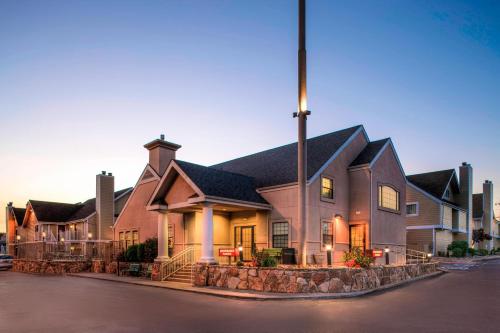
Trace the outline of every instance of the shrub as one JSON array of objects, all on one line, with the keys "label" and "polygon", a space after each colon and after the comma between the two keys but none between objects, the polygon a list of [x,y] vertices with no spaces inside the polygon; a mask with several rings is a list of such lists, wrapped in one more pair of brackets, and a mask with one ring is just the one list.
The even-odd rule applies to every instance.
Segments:
[{"label": "shrub", "polygon": [[361,249],[357,248],[355,248],[350,252],[344,252],[343,259],[344,263],[349,267],[353,267],[353,266],[365,268],[369,268],[370,265],[374,262],[374,258],[366,256]]},{"label": "shrub", "polygon": [[125,255],[124,251],[122,251],[118,253],[116,257],[116,260],[120,262],[120,261],[122,262],[126,261]]},{"label": "shrub", "polygon": [[277,260],[273,257],[269,257],[269,256],[263,260],[262,263],[262,267],[276,267],[277,265]]},{"label": "shrub", "polygon": [[143,261],[146,262],[154,262],[154,261],[158,254],[158,242],[157,238],[148,238],[144,243]]},{"label": "shrub", "polygon": [[476,250],[473,248],[468,248],[468,253],[472,256],[474,256],[476,254]]},{"label": "shrub", "polygon": [[456,248],[452,248],[452,256],[455,257],[464,257],[465,254],[463,249],[459,247],[454,247]]},{"label": "shrub", "polygon": [[144,258],[145,244],[143,243],[141,243],[137,245],[137,261],[140,262],[144,262]]},{"label": "shrub", "polygon": [[137,262],[138,260],[138,245],[132,245],[127,249],[125,253],[125,257],[126,261],[131,262]]},{"label": "shrub", "polygon": [[488,250],[484,249],[479,249],[478,251],[478,255],[481,256],[487,256],[488,254]]},{"label": "shrub", "polygon": [[238,261],[236,264],[236,266],[240,267],[244,266],[244,263],[242,261]]}]

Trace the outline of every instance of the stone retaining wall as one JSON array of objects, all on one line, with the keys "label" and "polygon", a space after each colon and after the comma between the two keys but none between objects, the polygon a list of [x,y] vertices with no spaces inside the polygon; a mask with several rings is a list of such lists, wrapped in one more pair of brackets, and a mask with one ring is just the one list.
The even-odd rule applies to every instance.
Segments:
[{"label": "stone retaining wall", "polygon": [[372,289],[382,286],[408,280],[435,272],[438,268],[435,263],[389,266],[378,266],[367,269],[355,268],[307,269],[290,269],[242,267],[196,264],[194,274],[194,286],[207,286],[231,289],[249,290],[284,293],[346,293]]},{"label": "stone retaining wall", "polygon": [[28,273],[44,275],[63,275],[67,273],[77,273],[81,272],[88,271],[91,265],[91,263],[87,261],[68,261],[34,260],[15,259],[13,262],[13,266],[12,270],[16,272]]}]

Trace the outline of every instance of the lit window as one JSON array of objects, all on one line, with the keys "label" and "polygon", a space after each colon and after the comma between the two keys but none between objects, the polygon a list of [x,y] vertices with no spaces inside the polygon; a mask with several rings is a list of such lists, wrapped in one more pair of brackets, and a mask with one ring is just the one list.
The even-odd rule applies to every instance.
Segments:
[{"label": "lit window", "polygon": [[273,228],[273,235],[272,244],[273,248],[288,248],[289,227],[288,222],[277,222],[272,224]]},{"label": "lit window", "polygon": [[417,203],[408,203],[406,206],[406,215],[409,216],[417,216],[418,214],[418,208]]},{"label": "lit window", "polygon": [[327,245],[333,245],[333,223],[329,222],[322,222],[322,244],[324,248]]},{"label": "lit window", "polygon": [[120,232],[119,234],[119,238],[120,248],[122,251],[125,249],[125,234],[124,232]]},{"label": "lit window", "polygon": [[125,243],[127,249],[131,244],[132,246],[132,236],[130,231],[127,231],[125,237]]},{"label": "lit window", "polygon": [[399,192],[397,191],[393,188],[389,186],[384,185],[380,185],[378,189],[379,189],[379,193],[378,197],[379,201],[379,207],[386,208],[396,211],[399,211]]},{"label": "lit window", "polygon": [[333,180],[329,178],[323,177],[321,179],[321,197],[327,199],[334,199],[334,189]]},{"label": "lit window", "polygon": [[139,242],[138,231],[133,231],[132,234],[132,245],[138,244]]}]

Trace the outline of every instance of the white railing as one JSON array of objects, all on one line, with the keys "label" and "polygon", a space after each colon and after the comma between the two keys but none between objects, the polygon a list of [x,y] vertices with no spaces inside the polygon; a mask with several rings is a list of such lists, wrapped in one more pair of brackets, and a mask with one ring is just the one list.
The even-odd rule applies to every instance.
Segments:
[{"label": "white railing", "polygon": [[430,261],[430,258],[427,253],[407,248],[406,251],[406,257],[407,263],[424,263]]},{"label": "white railing", "polygon": [[173,275],[180,270],[193,263],[194,261],[194,247],[188,247],[179,253],[172,257],[168,261],[161,263],[160,269],[161,281],[164,281]]}]

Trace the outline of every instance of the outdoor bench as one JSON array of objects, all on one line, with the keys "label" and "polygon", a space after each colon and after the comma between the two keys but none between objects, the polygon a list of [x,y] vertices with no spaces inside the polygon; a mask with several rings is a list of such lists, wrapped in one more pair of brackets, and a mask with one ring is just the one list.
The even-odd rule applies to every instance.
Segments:
[{"label": "outdoor bench", "polygon": [[125,270],[129,275],[135,276],[139,276],[141,271],[141,265],[139,264],[134,263],[130,264],[129,268]]},{"label": "outdoor bench", "polygon": [[266,248],[268,249],[263,249],[263,252],[269,256],[270,257],[281,258],[282,256],[282,249],[280,248]]}]

